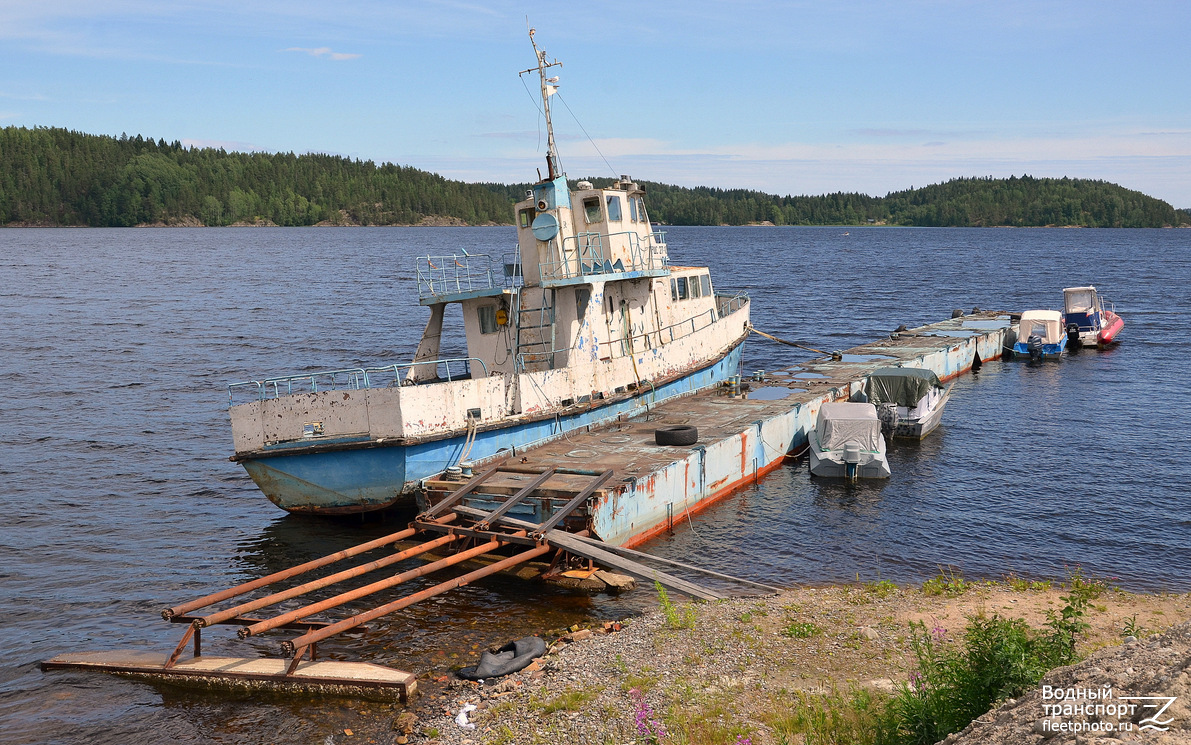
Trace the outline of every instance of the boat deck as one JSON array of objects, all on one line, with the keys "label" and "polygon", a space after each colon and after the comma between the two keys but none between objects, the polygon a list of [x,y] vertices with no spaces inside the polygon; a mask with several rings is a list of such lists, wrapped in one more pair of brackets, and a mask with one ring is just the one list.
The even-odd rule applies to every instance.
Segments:
[{"label": "boat deck", "polygon": [[[582,514],[598,537],[613,545],[634,546],[663,531],[689,512],[696,512],[736,488],[751,483],[805,445],[821,403],[845,400],[862,391],[867,375],[877,368],[893,366],[922,367],[933,370],[942,380],[949,380],[988,360],[999,358],[1011,320],[1007,313],[981,312],[893,334],[888,338],[847,350],[837,359],[824,357],[767,373],[759,380],[745,379],[749,389],[733,396],[726,386],[660,403],[641,416],[566,435],[549,443],[516,453],[505,462],[522,471],[496,473],[476,496],[488,505],[523,488],[531,477],[547,469],[613,471],[616,477],[596,493],[594,502],[571,517],[567,527],[576,530],[575,519]],[[566,500],[586,477],[558,472],[543,483],[533,498],[546,500],[546,513],[554,500]],[[654,430],[669,425],[692,425],[698,428],[699,442],[692,446],[663,446],[655,443]],[[458,483],[433,480],[426,482],[428,503],[435,504]]]}]

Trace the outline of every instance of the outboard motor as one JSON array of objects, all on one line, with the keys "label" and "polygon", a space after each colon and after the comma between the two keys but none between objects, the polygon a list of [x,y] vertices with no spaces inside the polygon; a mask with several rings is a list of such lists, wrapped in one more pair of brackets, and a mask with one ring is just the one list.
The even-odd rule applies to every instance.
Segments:
[{"label": "outboard motor", "polygon": [[843,459],[845,470],[845,477],[849,480],[856,480],[858,474],[860,459],[860,444],[853,442],[849,442],[844,445]]},{"label": "outboard motor", "polygon": [[1043,342],[1041,336],[1033,334],[1028,337],[1027,344],[1027,349],[1032,361],[1041,360],[1043,355]]},{"label": "outboard motor", "polygon": [[1079,327],[1077,323],[1072,322],[1067,325],[1067,330],[1068,343],[1074,345],[1080,343],[1079,332]]}]

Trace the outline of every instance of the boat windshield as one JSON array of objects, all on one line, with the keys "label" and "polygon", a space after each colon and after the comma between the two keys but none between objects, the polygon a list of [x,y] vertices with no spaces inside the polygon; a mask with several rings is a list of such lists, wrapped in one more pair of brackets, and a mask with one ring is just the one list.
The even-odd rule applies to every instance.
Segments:
[{"label": "boat windshield", "polygon": [[1084,288],[1073,290],[1067,290],[1065,294],[1065,309],[1067,313],[1086,313],[1090,312],[1094,309],[1093,290]]}]

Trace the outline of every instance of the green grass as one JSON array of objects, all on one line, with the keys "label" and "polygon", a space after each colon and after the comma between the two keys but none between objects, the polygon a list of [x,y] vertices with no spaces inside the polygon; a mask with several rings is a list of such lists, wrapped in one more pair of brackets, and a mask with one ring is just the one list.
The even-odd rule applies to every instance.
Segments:
[{"label": "green grass", "polygon": [[938,565],[939,574],[923,583],[922,590],[923,594],[929,596],[940,595],[948,597],[957,597],[968,591],[973,585],[965,580],[961,571],[955,567]]},{"label": "green grass", "polygon": [[809,638],[823,633],[823,629],[815,624],[810,622],[791,622],[781,631],[782,635],[793,638]]},{"label": "green grass", "polygon": [[578,689],[569,688],[560,694],[550,699],[546,699],[538,696],[531,696],[530,705],[540,711],[542,715],[547,715],[561,711],[571,712],[580,710],[589,702],[597,698],[603,688],[596,687],[592,688]]},{"label": "green grass", "polygon": [[694,605],[689,603],[680,607],[673,603],[669,598],[664,588],[660,583],[655,581],[655,585],[658,595],[660,606],[664,616],[667,628],[676,630],[685,629],[694,629],[696,624],[696,609]]},{"label": "green grass", "polygon": [[1037,591],[1044,591],[1049,590],[1052,586],[1052,580],[1029,580],[1025,578],[1021,578],[1014,574],[1008,574],[1004,580],[1005,584],[1011,589],[1018,592]]},{"label": "green grass", "polygon": [[774,730],[778,743],[803,743],[807,745],[881,745],[889,741],[893,724],[886,708],[886,699],[864,689],[854,688],[845,693],[833,688],[828,694],[820,695],[799,691],[795,695],[777,699],[774,706],[763,721]]}]

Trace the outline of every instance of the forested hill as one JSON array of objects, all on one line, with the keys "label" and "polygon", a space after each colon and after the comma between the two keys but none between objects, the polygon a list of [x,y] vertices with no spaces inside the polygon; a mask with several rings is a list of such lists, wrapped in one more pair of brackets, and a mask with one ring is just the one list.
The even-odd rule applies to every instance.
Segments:
[{"label": "forested hill", "polygon": [[[911,226],[983,227],[1008,226],[1157,227],[1191,225],[1191,211],[1175,209],[1164,201],[1101,180],[1036,178],[1024,176],[1006,179],[962,178],[931,186],[891,193],[883,198],[854,193],[838,193],[820,196],[777,196],[755,191],[681,187],[644,182],[651,219],[674,225],[735,225],[768,222],[778,225],[851,225],[871,223]],[[590,179],[599,186],[608,185],[612,179]]]},{"label": "forested hill", "polygon": [[312,225],[323,221],[368,224],[414,224],[429,216],[451,216],[470,224],[511,221],[510,201],[487,186],[452,181],[418,169],[333,156],[226,152],[221,149],[185,148],[179,143],[133,137],[96,136],[61,129],[8,127],[0,130],[0,224],[127,226],[143,224],[182,224],[227,225],[239,222],[270,222],[280,225]]},{"label": "forested hill", "polygon": [[[524,196],[526,185],[471,184],[450,180],[418,169],[333,156],[228,152],[136,137],[95,136],[59,128],[0,128],[0,225],[85,225],[89,226],[279,224],[509,224],[513,202]],[[962,179],[874,198],[863,194],[782,197],[755,191],[680,187],[643,181],[652,220],[675,225],[736,225],[766,222],[782,225],[854,225],[867,223],[927,226],[1017,226],[1156,227],[1191,224],[1191,214],[1152,197],[1103,181],[1075,179],[1038,179],[1027,177]],[[598,185],[608,185],[612,179],[590,179]]]}]

